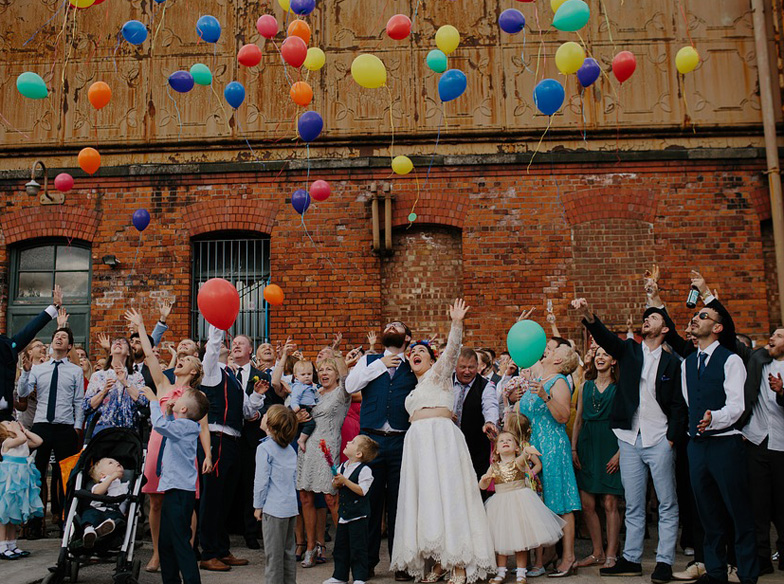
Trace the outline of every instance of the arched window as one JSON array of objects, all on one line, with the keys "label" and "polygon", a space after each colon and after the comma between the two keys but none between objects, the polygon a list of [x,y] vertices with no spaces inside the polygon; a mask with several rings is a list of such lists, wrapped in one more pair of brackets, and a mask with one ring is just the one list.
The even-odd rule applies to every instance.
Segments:
[{"label": "arched window", "polygon": [[[63,239],[24,241],[11,249],[11,267],[10,300],[8,306],[8,331],[13,332],[19,330],[34,316],[51,303],[53,286],[58,283],[63,290],[64,302],[69,315],[69,323],[77,343],[86,343],[89,336],[91,289],[91,250],[88,244]],[[56,328],[56,321],[52,321],[39,335],[43,338],[48,338]]]}]

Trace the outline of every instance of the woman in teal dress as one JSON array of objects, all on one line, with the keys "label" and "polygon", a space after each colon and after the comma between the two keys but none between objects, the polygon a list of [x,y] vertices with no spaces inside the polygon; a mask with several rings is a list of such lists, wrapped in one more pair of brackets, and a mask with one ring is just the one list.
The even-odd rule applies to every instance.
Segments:
[{"label": "woman in teal dress", "polygon": [[[572,453],[585,521],[591,537],[593,548],[592,553],[578,562],[577,567],[596,565],[613,566],[617,558],[619,543],[620,524],[619,501],[623,491],[619,469],[619,452],[618,441],[609,424],[609,417],[616,390],[616,362],[601,348],[597,348],[591,365],[587,370],[586,376],[595,378],[584,383],[578,399],[577,416],[572,437]],[[602,497],[606,517],[607,535],[607,549],[603,549],[600,519],[595,511],[598,497]]]},{"label": "woman in teal dress", "polygon": [[[562,557],[555,573],[550,574],[551,578],[571,575],[575,570],[574,540],[575,534],[575,523],[573,511],[582,509],[573,468],[569,438],[566,433],[566,424],[571,414],[571,394],[566,376],[575,370],[579,362],[576,352],[569,346],[563,345],[553,349],[547,349],[541,361],[542,371],[541,380],[531,381],[529,388],[519,399],[519,411],[530,419],[532,428],[531,443],[541,454],[544,501],[548,508],[565,520]],[[538,572],[541,566],[536,566],[534,571]]]}]

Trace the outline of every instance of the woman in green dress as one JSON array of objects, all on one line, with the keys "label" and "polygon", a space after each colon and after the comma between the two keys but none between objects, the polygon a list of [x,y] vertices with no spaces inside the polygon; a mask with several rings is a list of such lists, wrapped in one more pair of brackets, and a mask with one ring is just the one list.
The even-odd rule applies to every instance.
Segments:
[{"label": "woman in green dress", "polygon": [[[591,368],[587,363],[586,378],[578,398],[577,413],[572,436],[572,453],[585,521],[589,531],[593,547],[592,553],[575,564],[580,567],[595,565],[613,566],[617,558],[621,520],[619,512],[619,501],[623,491],[619,469],[619,449],[617,439],[609,425],[609,416],[616,390],[617,372],[616,362],[600,347],[595,350]],[[606,518],[607,538],[607,549],[603,550],[601,526],[596,507],[602,499]],[[596,373],[590,376],[591,369]]]}]

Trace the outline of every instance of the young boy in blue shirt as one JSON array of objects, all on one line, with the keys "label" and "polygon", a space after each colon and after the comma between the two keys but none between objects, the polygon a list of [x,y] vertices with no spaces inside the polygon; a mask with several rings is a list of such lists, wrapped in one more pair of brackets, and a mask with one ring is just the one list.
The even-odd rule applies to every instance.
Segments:
[{"label": "young boy in blue shirt", "polygon": [[149,387],[144,387],[143,392],[150,402],[152,426],[164,438],[160,448],[162,460],[159,488],[164,494],[159,540],[160,566],[163,584],[200,584],[200,574],[194,550],[190,543],[191,519],[195,503],[197,443],[200,431],[200,420],[207,414],[209,403],[207,398],[200,390],[186,389],[179,398],[170,400],[166,405],[166,415],[162,412],[158,397]]}]

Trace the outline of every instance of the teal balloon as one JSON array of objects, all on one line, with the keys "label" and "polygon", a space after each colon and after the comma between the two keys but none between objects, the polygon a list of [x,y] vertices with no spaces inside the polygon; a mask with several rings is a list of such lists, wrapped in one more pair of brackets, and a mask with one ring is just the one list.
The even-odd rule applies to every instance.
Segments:
[{"label": "teal balloon", "polygon": [[438,49],[434,49],[429,52],[426,58],[426,65],[432,70],[437,73],[443,73],[447,68],[447,55],[442,51]]},{"label": "teal balloon", "polygon": [[508,333],[507,340],[507,348],[515,364],[521,369],[528,369],[541,359],[546,347],[547,341],[547,337],[543,328],[537,322],[530,320],[523,320],[512,326]]},{"label": "teal balloon", "polygon": [[590,7],[582,0],[566,0],[558,9],[554,15],[553,26],[560,31],[576,32],[586,25],[590,17]]},{"label": "teal balloon", "polygon": [[16,84],[19,92],[25,97],[32,99],[45,99],[48,95],[48,90],[44,81],[38,74],[31,72],[24,72],[18,76]]},{"label": "teal balloon", "polygon": [[212,81],[212,73],[206,65],[199,63],[193,65],[190,69],[190,73],[193,78],[195,83],[199,85],[206,86],[211,85]]}]

